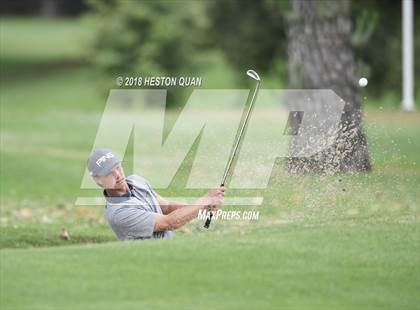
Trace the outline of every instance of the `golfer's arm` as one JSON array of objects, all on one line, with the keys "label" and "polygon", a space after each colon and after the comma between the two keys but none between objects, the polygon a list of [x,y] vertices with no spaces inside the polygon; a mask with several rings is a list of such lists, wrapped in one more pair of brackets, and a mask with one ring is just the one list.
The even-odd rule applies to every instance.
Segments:
[{"label": "golfer's arm", "polygon": [[165,199],[158,195],[157,198],[157,199],[162,210],[162,213],[165,215],[169,214],[178,209],[186,207],[187,205],[174,202],[171,202]]},{"label": "golfer's arm", "polygon": [[193,219],[197,217],[199,210],[204,208],[203,205],[198,204],[196,205],[190,205],[179,208],[166,215],[156,214],[155,219],[155,223],[154,230],[155,232],[167,230],[171,230],[176,229],[184,225]]}]

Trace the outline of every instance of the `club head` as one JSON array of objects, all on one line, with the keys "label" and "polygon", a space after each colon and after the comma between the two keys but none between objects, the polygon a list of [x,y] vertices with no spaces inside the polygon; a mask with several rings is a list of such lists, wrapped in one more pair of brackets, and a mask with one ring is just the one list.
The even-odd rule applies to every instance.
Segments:
[{"label": "club head", "polygon": [[252,78],[257,81],[260,81],[260,78],[258,74],[253,70],[249,70],[245,73]]}]

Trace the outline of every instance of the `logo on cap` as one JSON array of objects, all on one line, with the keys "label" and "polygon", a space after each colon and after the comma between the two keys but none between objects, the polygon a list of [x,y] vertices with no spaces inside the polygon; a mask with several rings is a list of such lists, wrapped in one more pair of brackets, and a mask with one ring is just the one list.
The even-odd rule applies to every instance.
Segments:
[{"label": "logo on cap", "polygon": [[100,167],[101,167],[101,164],[106,161],[106,160],[115,157],[113,156],[115,155],[110,152],[108,152],[108,153],[100,157],[96,162],[97,166]]}]

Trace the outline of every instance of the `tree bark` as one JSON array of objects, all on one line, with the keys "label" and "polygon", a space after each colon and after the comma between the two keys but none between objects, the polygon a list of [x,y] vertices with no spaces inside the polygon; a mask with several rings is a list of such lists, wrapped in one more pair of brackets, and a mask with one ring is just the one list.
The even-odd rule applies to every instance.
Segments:
[{"label": "tree bark", "polygon": [[46,17],[56,17],[60,15],[59,5],[58,1],[52,0],[42,0],[40,6],[40,15]]},{"label": "tree bark", "polygon": [[288,48],[290,83],[291,88],[332,89],[345,101],[345,106],[338,132],[337,138],[332,146],[327,149],[308,158],[288,158],[288,170],[296,173],[309,172],[368,171],[371,167],[369,157],[367,139],[363,129],[362,122],[361,99],[358,88],[355,64],[351,41],[351,22],[348,12],[350,3],[346,0],[291,0],[292,12],[288,21]]}]

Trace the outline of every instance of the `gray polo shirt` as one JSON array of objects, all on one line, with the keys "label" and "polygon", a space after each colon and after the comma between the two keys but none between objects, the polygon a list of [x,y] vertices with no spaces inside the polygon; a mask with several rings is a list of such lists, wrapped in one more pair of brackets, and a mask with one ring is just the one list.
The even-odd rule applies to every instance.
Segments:
[{"label": "gray polo shirt", "polygon": [[143,177],[136,175],[131,175],[125,179],[130,188],[129,192],[123,196],[109,197],[104,189],[104,195],[106,199],[105,211],[110,225],[117,236],[120,240],[146,239],[151,238],[170,238],[172,231],[154,232],[155,218],[156,214],[163,214],[157,199],[157,195],[148,182]]}]

